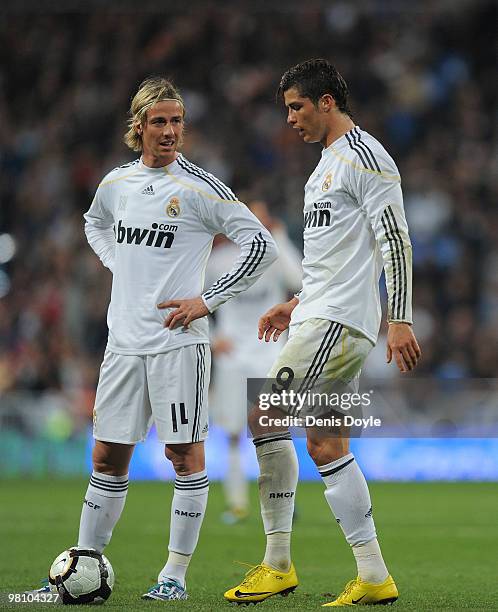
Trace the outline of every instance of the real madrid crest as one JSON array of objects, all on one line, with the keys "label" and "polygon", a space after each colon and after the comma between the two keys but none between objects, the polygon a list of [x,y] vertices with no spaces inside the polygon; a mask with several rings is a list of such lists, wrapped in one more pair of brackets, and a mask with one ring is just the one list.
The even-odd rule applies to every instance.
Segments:
[{"label": "real madrid crest", "polygon": [[179,217],[180,213],[180,203],[178,198],[174,197],[172,198],[171,198],[166,208],[166,214],[170,217],[175,218]]},{"label": "real madrid crest", "polygon": [[329,172],[326,176],[321,188],[323,192],[324,192],[328,191],[331,185],[332,181],[332,174],[330,173]]}]

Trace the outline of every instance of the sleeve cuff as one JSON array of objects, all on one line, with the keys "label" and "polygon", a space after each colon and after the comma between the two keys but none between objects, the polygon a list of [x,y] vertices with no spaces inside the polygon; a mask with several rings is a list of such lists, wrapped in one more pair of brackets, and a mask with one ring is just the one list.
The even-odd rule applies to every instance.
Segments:
[{"label": "sleeve cuff", "polygon": [[201,296],[201,298],[202,300],[209,312],[212,313],[216,310],[217,306],[215,303],[211,302],[211,304],[205,297],[203,293]]}]

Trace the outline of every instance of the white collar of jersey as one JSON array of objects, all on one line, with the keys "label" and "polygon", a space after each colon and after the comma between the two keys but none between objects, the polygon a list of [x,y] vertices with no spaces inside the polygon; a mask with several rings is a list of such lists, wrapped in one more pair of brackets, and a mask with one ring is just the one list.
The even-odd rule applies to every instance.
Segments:
[{"label": "white collar of jersey", "polygon": [[154,168],[156,167],[150,167],[144,164],[142,155],[139,160],[139,166],[141,170],[144,170],[151,173],[158,174],[164,174],[166,167],[169,171],[177,162],[177,160],[180,155],[181,154],[178,154],[176,159],[171,162],[171,163],[165,166]]}]

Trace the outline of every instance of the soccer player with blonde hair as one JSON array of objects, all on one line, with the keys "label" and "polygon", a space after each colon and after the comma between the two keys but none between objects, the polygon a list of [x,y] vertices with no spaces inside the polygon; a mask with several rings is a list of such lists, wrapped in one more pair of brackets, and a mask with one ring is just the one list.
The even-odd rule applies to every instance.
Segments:
[{"label": "soccer player with blonde hair", "polygon": [[[205,466],[204,441],[208,432],[207,394],[210,376],[210,355],[207,314],[251,286],[276,258],[277,249],[269,232],[224,183],[178,153],[184,136],[185,106],[176,86],[164,78],[154,77],[144,80],[131,102],[129,128],[123,140],[140,157],[109,172],[100,183],[88,212],[84,215],[86,237],[96,254],[113,275],[112,290],[107,319],[109,334],[97,389],[94,412],[93,470],[82,508],[78,545],[103,551],[123,510],[127,493],[129,464],[136,444],[144,439],[153,423],[176,474],[170,519],[169,554],[154,586],[142,596],[147,599],[166,600],[187,599],[185,575],[197,543],[207,504],[209,484]],[[204,291],[204,272],[215,234],[224,234],[241,248],[233,267]]]}]

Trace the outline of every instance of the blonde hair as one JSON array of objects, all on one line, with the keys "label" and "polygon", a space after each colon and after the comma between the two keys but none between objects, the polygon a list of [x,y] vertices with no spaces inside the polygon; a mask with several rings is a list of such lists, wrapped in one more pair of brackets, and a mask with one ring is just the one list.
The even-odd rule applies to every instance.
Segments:
[{"label": "blonde hair", "polygon": [[183,110],[183,116],[185,116],[185,108],[183,100],[179,92],[172,82],[162,77],[149,77],[141,83],[137,92],[132,99],[129,111],[128,130],[125,134],[123,139],[126,145],[135,152],[142,152],[142,137],[137,131],[137,126],[145,124],[147,111],[158,102],[168,100],[175,100],[179,102]]}]

